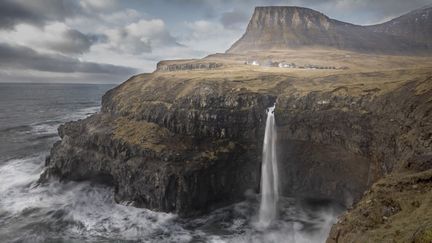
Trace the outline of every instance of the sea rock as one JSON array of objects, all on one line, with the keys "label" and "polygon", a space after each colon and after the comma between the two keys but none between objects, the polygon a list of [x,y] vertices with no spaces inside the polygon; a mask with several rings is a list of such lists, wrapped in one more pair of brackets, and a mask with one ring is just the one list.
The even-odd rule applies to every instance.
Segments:
[{"label": "sea rock", "polygon": [[127,202],[139,207],[144,207],[160,211],[175,212],[181,215],[191,215],[209,210],[216,207],[241,200],[247,190],[257,190],[260,176],[260,152],[258,138],[262,137],[262,121],[265,117],[265,109],[276,100],[272,95],[250,94],[219,96],[192,96],[180,100],[162,113],[159,106],[148,107],[152,112],[144,111],[134,117],[123,117],[116,109],[110,97],[113,91],[104,97],[102,113],[94,115],[84,120],[66,123],[58,128],[62,141],[55,144],[47,161],[48,168],[42,178],[54,175],[63,180],[94,180],[114,186],[116,201]]}]

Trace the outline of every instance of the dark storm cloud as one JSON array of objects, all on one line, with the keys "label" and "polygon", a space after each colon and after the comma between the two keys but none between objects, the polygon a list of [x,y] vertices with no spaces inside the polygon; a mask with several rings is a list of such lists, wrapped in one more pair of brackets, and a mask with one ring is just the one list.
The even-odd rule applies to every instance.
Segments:
[{"label": "dark storm cloud", "polygon": [[0,3],[0,28],[12,28],[17,24],[21,22],[41,23],[42,21],[39,16],[38,16],[33,13],[28,9],[25,8],[18,3],[11,1],[6,0],[1,2]]},{"label": "dark storm cloud", "polygon": [[132,74],[136,72],[135,69],[119,66],[89,62],[83,62],[77,59],[61,55],[43,54],[37,52],[30,48],[21,46],[14,46],[2,43],[0,43],[0,67],[14,69],[25,69],[61,73],[93,73],[116,74],[116,75],[123,74]]},{"label": "dark storm cloud", "polygon": [[68,0],[33,0],[29,1],[21,0],[0,0],[0,28],[4,28],[9,29],[20,23],[27,23],[37,25],[42,25],[48,21],[63,21],[66,17],[73,16],[78,10],[78,6],[76,1]]},{"label": "dark storm cloud", "polygon": [[43,45],[52,50],[60,52],[66,54],[81,54],[88,51],[93,43],[92,37],[83,34],[77,30],[71,29],[62,33],[62,42],[48,42]]}]

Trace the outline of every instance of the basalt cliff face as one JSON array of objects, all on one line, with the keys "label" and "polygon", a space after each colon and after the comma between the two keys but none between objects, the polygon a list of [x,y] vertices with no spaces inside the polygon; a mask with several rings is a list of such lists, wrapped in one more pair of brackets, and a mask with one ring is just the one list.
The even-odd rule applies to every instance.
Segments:
[{"label": "basalt cliff face", "polygon": [[[54,174],[68,180],[97,180],[114,185],[117,201],[130,202],[136,206],[185,215],[191,215],[209,210],[217,206],[240,200],[248,189],[257,189],[259,180],[259,143],[257,138],[261,132],[261,121],[265,119],[263,110],[275,101],[275,96],[252,93],[223,93],[210,86],[195,86],[190,92],[183,89],[189,86],[180,82],[173,86],[168,79],[152,79],[146,75],[135,77],[117,88],[107,93],[103,98],[102,112],[82,121],[68,123],[60,127],[59,131],[62,141],[55,144],[47,163],[49,167],[47,174]],[[178,92],[188,92],[180,97]]]},{"label": "basalt cliff face", "polygon": [[[245,193],[259,192],[262,145],[266,114],[266,108],[276,103],[275,114],[278,138],[278,156],[282,196],[332,198],[350,209],[332,229],[328,242],[384,242],[397,238],[404,242],[428,242],[432,231],[431,212],[432,184],[432,57],[375,55],[332,49],[315,49],[298,51],[287,50],[218,54],[199,60],[169,61],[161,62],[154,73],[137,75],[103,95],[101,111],[83,120],[66,123],[59,128],[60,141],[54,145],[46,162],[47,169],[41,177],[41,183],[54,176],[63,180],[96,180],[113,186],[116,200],[159,211],[174,212],[187,217],[244,199]],[[271,59],[276,62],[294,62],[305,66],[310,63],[325,66],[347,66],[343,69],[314,69],[267,67],[247,65],[244,60]],[[271,20],[276,13],[294,11],[288,8],[263,8],[260,14],[256,12],[248,28],[266,29],[258,19]],[[313,20],[311,26],[319,24],[319,29],[332,28],[333,21],[318,13],[306,17]],[[307,15],[299,15],[301,26]]]},{"label": "basalt cliff face", "polygon": [[[359,199],[368,186],[378,178],[404,166],[403,162],[428,153],[431,143],[429,118],[431,109],[429,86],[421,87],[430,83],[430,73],[425,72],[414,80],[409,80],[410,75],[393,74],[381,78],[390,79],[402,75],[406,83],[388,93],[380,94],[379,88],[363,88],[362,95],[350,95],[350,87],[337,86],[327,91],[299,92],[292,86],[298,82],[287,76],[269,74],[252,78],[229,80],[194,80],[172,77],[165,73],[146,74],[134,77],[105,95],[101,112],[86,119],[62,125],[58,130],[62,140],[55,145],[47,162],[48,169],[46,175],[53,174],[67,180],[101,180],[114,186],[117,200],[132,202],[137,206],[189,215],[242,199],[245,192],[249,190],[255,191],[259,188],[261,147],[265,118],[265,108],[277,102],[276,116],[279,135],[281,170],[287,180],[282,181],[284,195],[328,197],[335,199],[348,206]],[[325,82],[316,77],[299,82]],[[379,74],[362,74],[366,80]],[[258,88],[263,81],[268,83],[258,91],[250,88]],[[338,80],[350,77],[343,75],[331,78]]]},{"label": "basalt cliff face", "polygon": [[430,13],[432,8],[421,9],[380,25],[372,26],[361,26],[343,22],[332,19],[321,13],[311,9],[298,7],[257,7],[250,21],[245,34],[226,52],[231,53],[239,53],[254,50],[262,50],[310,47],[330,47],[340,49],[366,52],[399,54],[403,53],[408,54],[416,53],[419,54],[426,51],[430,54],[431,48],[430,33],[432,33],[430,21]]}]

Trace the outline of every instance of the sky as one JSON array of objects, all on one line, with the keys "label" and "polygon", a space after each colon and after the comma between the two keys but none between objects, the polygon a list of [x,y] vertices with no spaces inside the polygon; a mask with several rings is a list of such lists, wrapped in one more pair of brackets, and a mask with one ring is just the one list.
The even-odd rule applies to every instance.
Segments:
[{"label": "sky", "polygon": [[88,0],[0,0],[0,82],[53,82],[76,83],[120,83],[135,74],[154,71],[157,61],[170,59],[201,58],[209,54],[226,51],[243,34],[255,7],[276,5],[308,7],[319,11],[332,18],[356,24],[365,25],[380,23],[399,16],[412,10],[432,4],[432,0],[264,0]]}]

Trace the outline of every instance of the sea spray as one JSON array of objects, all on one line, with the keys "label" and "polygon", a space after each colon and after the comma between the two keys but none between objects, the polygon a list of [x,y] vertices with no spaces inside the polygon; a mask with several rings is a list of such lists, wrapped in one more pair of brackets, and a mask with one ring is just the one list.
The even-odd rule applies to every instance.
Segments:
[{"label": "sea spray", "polygon": [[275,105],[273,107],[269,107],[267,111],[267,116],[263,146],[261,179],[261,204],[260,202],[258,225],[261,227],[268,227],[277,216],[277,205],[279,197],[279,188],[278,171],[276,151],[276,141],[277,137],[275,123],[275,119],[274,115]]}]

